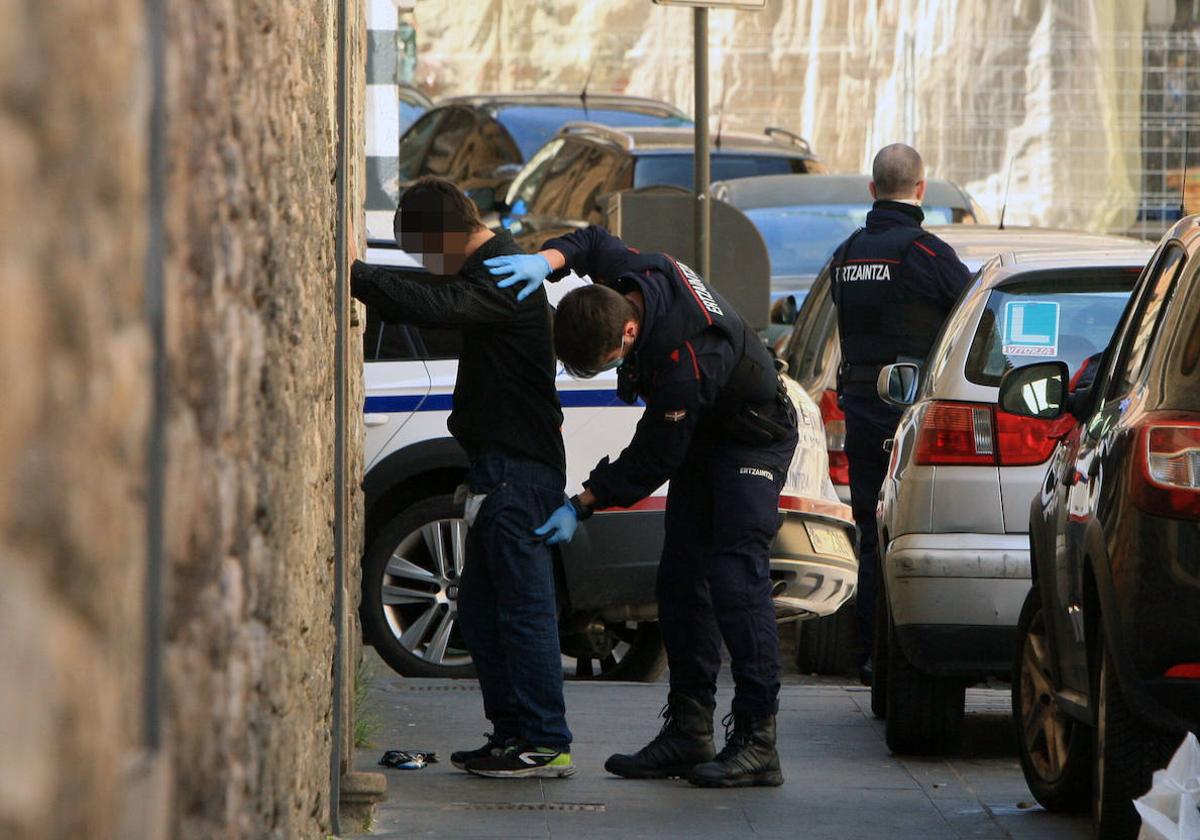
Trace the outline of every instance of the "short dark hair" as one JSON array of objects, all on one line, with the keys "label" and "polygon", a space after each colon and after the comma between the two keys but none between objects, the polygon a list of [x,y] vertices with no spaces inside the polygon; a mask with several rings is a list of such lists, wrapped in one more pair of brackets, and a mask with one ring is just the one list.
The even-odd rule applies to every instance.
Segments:
[{"label": "short dark hair", "polygon": [[418,235],[427,233],[460,232],[470,233],[485,228],[475,204],[452,182],[436,176],[425,176],[412,183],[402,193],[394,219],[394,231],[398,243],[404,235]]},{"label": "short dark hair", "polygon": [[591,284],[573,290],[562,298],[557,308],[554,321],[554,344],[556,354],[572,375],[586,377],[595,375],[601,366],[603,358],[621,345],[624,326],[628,320],[638,320],[637,310],[629,300],[616,291],[603,285]]},{"label": "short dark hair", "polygon": [[908,197],[914,195],[916,184],[924,179],[924,163],[918,152],[910,146],[896,142],[881,149],[874,158],[872,169],[872,179],[876,186],[877,197],[881,199],[897,197]]}]

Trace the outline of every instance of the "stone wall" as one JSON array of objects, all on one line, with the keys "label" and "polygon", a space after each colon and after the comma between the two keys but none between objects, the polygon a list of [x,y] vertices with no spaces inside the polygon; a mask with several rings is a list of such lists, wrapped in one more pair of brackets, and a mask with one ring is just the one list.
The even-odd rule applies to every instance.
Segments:
[{"label": "stone wall", "polygon": [[[328,831],[333,639],[335,263],[337,100],[336,1],[288,5],[245,0],[167,3],[167,284],[169,392],[165,510],[167,560],[167,729],[172,837],[198,839],[323,838]],[[117,825],[129,808],[125,771],[141,740],[147,462],[152,349],[142,308],[147,197],[148,36],[142,0],[18,2],[0,7],[0,389],[0,709],[0,838],[129,837]],[[359,0],[351,0],[351,114],[361,114],[362,16]],[[348,399],[351,486],[360,472],[360,385]],[[346,554],[352,582],[359,553],[358,494],[347,491],[352,504]],[[348,204],[361,207],[361,166],[352,152]],[[352,334],[348,369],[354,382],[362,363]],[[362,148],[358,117],[351,124],[349,149]]]}]

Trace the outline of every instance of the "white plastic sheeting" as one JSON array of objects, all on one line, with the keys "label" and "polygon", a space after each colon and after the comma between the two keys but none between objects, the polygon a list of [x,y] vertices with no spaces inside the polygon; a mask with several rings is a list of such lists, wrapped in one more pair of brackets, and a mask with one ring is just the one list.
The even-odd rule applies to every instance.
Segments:
[{"label": "white plastic sheeting", "polygon": [[[713,128],[722,102],[726,129],[756,130],[778,124],[808,136],[817,152],[836,170],[863,171],[879,146],[897,140],[913,143],[924,154],[932,174],[963,182],[994,216],[998,215],[1012,161],[1008,222],[1122,231],[1132,226],[1142,185],[1143,21],[1162,16],[1163,0],[770,0],[764,12],[710,12]],[[581,89],[590,70],[592,91],[621,91],[665,99],[691,111],[691,10],[658,6],[642,0],[416,0],[422,79],[435,93]]]}]

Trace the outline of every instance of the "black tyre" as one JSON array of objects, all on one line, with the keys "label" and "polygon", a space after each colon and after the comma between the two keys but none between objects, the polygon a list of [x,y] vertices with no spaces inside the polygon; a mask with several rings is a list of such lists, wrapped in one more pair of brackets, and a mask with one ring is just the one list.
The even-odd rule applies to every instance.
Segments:
[{"label": "black tyre", "polygon": [[796,667],[801,674],[841,675],[856,671],[856,626],[854,604],[849,601],[833,614],[801,622],[798,633],[796,655]]},{"label": "black tyre", "polygon": [[885,739],[888,746],[894,753],[910,755],[939,755],[948,752],[956,742],[964,714],[965,700],[965,685],[960,681],[952,678],[933,676],[918,670],[906,657],[900,645],[894,622],[889,609],[888,648],[888,672],[886,680],[886,712]]},{"label": "black tyre", "polygon": [[457,586],[465,556],[466,527],[461,505],[455,503],[452,495],[441,495],[422,500],[401,511],[384,527],[364,555],[360,612],[364,635],[388,665],[403,676],[416,677],[465,678],[476,675],[457,624]]},{"label": "black tyre", "polygon": [[1111,655],[1101,630],[1095,654],[1097,668],[1093,696],[1097,724],[1094,730],[1092,810],[1094,836],[1103,840],[1134,840],[1139,832],[1140,820],[1132,801],[1145,794],[1151,785],[1153,771],[1165,767],[1180,739],[1170,738],[1143,725],[1126,703],[1112,661]]},{"label": "black tyre", "polygon": [[873,669],[871,691],[871,711],[877,719],[886,719],[888,670],[888,638],[889,628],[886,593],[881,579],[876,591],[874,634],[872,657]]},{"label": "black tyre", "polygon": [[[364,555],[360,613],[365,638],[393,670],[408,677],[469,678],[476,674],[457,623],[457,589],[466,554],[466,526],[461,505],[455,503],[452,494],[423,499],[398,513],[381,531]],[[609,622],[596,618],[578,633],[561,636],[564,672],[569,678],[637,681],[654,681],[665,667],[665,653],[658,622]]]},{"label": "black tyre", "polygon": [[651,682],[656,680],[666,666],[666,655],[658,622],[615,622],[596,620],[582,633],[562,636],[560,640],[565,674],[569,679],[590,679]]},{"label": "black tyre", "polygon": [[1039,591],[1035,585],[1027,595],[1019,618],[1017,648],[1012,671],[1012,708],[1020,762],[1027,783],[1036,800],[1048,811],[1085,811],[1089,801],[1091,778],[1091,733],[1088,727],[1068,715],[1058,702],[1050,667],[1051,663],[1047,629]]}]

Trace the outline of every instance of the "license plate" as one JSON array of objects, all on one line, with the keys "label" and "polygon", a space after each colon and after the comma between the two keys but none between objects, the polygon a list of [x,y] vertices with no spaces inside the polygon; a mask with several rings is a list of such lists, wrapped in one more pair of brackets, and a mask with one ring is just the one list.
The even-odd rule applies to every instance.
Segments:
[{"label": "license plate", "polygon": [[814,522],[804,522],[805,527],[815,552],[819,554],[841,557],[852,555],[852,548],[846,534],[842,529],[826,524]]}]

